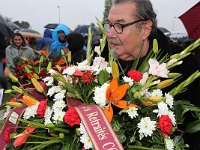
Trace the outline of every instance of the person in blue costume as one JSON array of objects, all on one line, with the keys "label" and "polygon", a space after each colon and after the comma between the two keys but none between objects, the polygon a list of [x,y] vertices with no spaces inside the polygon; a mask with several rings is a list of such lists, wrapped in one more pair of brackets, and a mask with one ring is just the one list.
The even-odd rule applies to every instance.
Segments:
[{"label": "person in blue costume", "polygon": [[67,42],[66,38],[70,31],[68,27],[63,24],[59,24],[61,25],[58,25],[55,29],[52,34],[53,42],[51,46],[50,47],[51,54],[49,55],[52,57],[57,57],[61,56],[61,51],[62,49],[66,49]]},{"label": "person in blue costume", "polygon": [[38,43],[37,50],[41,50],[44,49],[48,44],[50,46],[53,42],[52,35],[52,31],[50,29],[46,28],[44,31],[44,34],[42,39],[40,39]]}]

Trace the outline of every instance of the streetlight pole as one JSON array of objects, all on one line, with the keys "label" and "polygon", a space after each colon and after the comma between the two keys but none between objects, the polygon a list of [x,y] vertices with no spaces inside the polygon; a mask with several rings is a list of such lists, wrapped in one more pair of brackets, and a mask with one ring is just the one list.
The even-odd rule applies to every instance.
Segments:
[{"label": "streetlight pole", "polygon": [[174,32],[175,28],[175,19],[178,17],[173,17],[173,29],[172,29]]},{"label": "streetlight pole", "polygon": [[59,23],[60,25],[60,6],[57,6],[58,10]]}]

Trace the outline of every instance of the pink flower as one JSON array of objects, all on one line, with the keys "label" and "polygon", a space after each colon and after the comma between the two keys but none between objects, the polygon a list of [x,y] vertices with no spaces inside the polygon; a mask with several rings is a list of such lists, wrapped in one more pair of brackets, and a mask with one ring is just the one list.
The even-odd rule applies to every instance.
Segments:
[{"label": "pink flower", "polygon": [[70,107],[66,112],[64,116],[64,122],[70,125],[70,126],[79,125],[81,121],[79,116],[75,108],[74,107]]}]

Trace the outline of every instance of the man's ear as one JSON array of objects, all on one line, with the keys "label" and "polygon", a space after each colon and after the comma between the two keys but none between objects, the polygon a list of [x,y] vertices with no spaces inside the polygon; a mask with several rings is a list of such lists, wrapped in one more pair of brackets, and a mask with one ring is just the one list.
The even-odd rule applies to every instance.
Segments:
[{"label": "man's ear", "polygon": [[143,40],[146,40],[149,36],[152,30],[152,26],[153,24],[151,20],[148,20],[148,22],[147,20],[143,26],[143,32],[144,32],[143,36]]}]

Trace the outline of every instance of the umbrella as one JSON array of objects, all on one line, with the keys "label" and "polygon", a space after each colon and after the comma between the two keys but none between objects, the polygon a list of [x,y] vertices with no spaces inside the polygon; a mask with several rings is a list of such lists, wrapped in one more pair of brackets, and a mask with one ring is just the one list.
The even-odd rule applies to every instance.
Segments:
[{"label": "umbrella", "polygon": [[25,32],[18,32],[21,33],[26,39],[26,37],[35,38],[42,38],[42,35],[39,33]]},{"label": "umbrella", "polygon": [[8,24],[11,29],[15,32],[20,30],[20,27],[14,23],[9,21]]},{"label": "umbrella", "polygon": [[[88,31],[89,25],[81,25],[79,26],[73,31],[81,33],[83,35],[87,35],[88,33]],[[97,28],[93,26],[92,25],[92,30],[96,35],[99,31],[98,28]]]},{"label": "umbrella", "polygon": [[19,31],[22,32],[27,32],[31,33],[40,34],[39,32],[31,29],[23,29]]},{"label": "umbrella", "polygon": [[[100,43],[101,35],[100,37],[99,29],[97,27],[93,26],[91,26],[92,31],[94,34],[92,40],[92,45],[94,45],[98,46]],[[81,25],[77,27],[74,31],[74,32],[78,32],[82,34],[86,39],[88,35],[88,31],[89,25]]]},{"label": "umbrella", "polygon": [[159,27],[157,28],[167,36],[169,36],[171,34],[169,30],[163,27]]},{"label": "umbrella", "polygon": [[13,32],[8,23],[0,14],[0,32],[6,37],[11,37],[13,33]]},{"label": "umbrella", "polygon": [[53,29],[54,29],[60,24],[56,23],[50,23],[46,25],[45,24],[44,28]]},{"label": "umbrella", "polygon": [[29,37],[32,38],[30,37],[35,38],[41,38],[42,36],[39,32],[31,29],[23,29],[19,31],[21,32],[20,33],[26,38],[27,37]]},{"label": "umbrella", "polygon": [[199,2],[183,14],[180,16],[179,17],[179,18],[183,23],[187,31],[189,38],[193,39],[197,39],[200,38],[200,2]]}]

